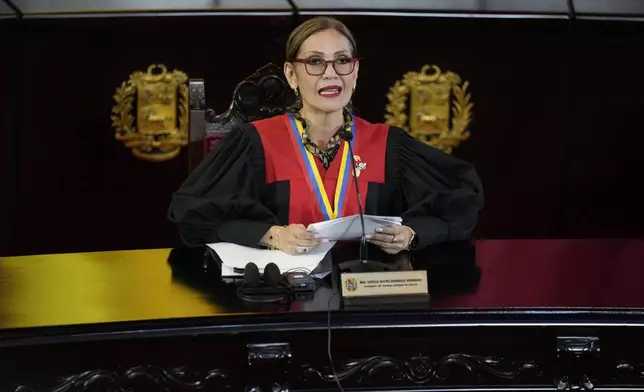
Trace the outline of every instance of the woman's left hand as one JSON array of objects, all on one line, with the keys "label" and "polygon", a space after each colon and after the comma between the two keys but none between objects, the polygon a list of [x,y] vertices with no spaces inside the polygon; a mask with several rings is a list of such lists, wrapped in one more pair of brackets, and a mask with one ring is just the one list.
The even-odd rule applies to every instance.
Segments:
[{"label": "woman's left hand", "polygon": [[379,247],[388,254],[395,254],[408,249],[411,243],[414,231],[407,226],[399,225],[392,225],[394,226],[384,227],[377,229],[375,233],[367,235],[367,241]]}]

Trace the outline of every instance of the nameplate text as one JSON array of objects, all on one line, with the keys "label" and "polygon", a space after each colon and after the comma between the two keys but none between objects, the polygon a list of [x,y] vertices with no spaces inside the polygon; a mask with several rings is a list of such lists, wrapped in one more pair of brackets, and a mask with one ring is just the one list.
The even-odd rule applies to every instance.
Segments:
[{"label": "nameplate text", "polygon": [[398,295],[428,295],[427,272],[423,270],[418,271],[402,271],[380,272],[358,273],[341,273],[342,291],[343,297],[391,296]]}]

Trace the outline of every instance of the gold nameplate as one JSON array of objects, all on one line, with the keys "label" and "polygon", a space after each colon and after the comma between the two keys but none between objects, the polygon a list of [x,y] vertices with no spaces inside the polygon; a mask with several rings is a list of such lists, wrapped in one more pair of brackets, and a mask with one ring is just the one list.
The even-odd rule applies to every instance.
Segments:
[{"label": "gold nameplate", "polygon": [[342,297],[365,297],[386,296],[409,295],[428,295],[427,272],[423,270],[417,271],[404,271],[382,272],[358,273],[341,273],[342,291]]}]

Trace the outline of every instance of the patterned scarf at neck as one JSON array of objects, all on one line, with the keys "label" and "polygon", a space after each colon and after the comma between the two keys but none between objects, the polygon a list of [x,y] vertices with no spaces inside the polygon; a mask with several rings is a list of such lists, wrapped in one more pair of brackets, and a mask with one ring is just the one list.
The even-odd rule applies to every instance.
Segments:
[{"label": "patterned scarf at neck", "polygon": [[343,140],[339,136],[341,131],[347,130],[351,129],[353,120],[352,117],[347,110],[343,110],[344,119],[344,123],[329,140],[325,148],[321,149],[310,137],[307,130],[307,122],[301,116],[299,112],[293,113],[294,117],[301,122],[303,130],[302,137],[303,144],[311,154],[319,158],[325,169],[328,169],[336,154]]}]

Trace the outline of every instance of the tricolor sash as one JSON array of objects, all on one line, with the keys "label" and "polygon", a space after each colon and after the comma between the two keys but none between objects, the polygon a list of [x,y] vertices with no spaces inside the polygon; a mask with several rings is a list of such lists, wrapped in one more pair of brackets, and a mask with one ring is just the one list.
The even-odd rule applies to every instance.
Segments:
[{"label": "tricolor sash", "polygon": [[[298,153],[299,158],[298,160],[301,166],[309,188],[315,197],[321,212],[326,221],[342,217],[346,200],[346,193],[351,175],[351,159],[349,156],[348,142],[344,141],[344,147],[342,153],[335,194],[332,206],[325,189],[324,183],[320,174],[313,155],[304,145],[302,136],[303,132],[303,127],[300,121],[295,118],[292,114],[288,115],[291,140]],[[350,130],[353,134],[353,138],[351,142],[351,147],[354,148],[354,141],[356,140],[355,127],[355,121],[352,121],[352,126]]]}]

